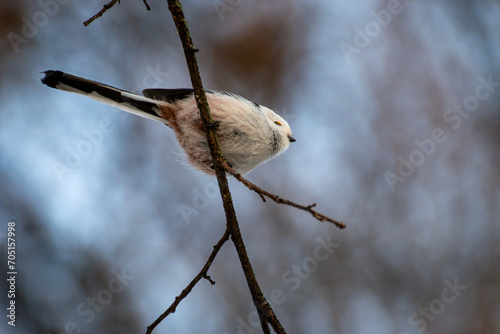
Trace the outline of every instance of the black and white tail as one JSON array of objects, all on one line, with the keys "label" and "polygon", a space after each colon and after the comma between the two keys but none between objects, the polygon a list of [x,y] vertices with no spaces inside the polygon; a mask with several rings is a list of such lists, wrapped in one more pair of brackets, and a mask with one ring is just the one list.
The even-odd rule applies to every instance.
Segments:
[{"label": "black and white tail", "polygon": [[45,75],[41,82],[50,87],[65,91],[81,94],[103,103],[113,106],[130,113],[146,118],[168,124],[165,120],[158,115],[159,110],[158,105],[160,101],[152,99],[142,96],[91,80],[86,79],[59,71],[48,70],[50,71],[44,71]]}]

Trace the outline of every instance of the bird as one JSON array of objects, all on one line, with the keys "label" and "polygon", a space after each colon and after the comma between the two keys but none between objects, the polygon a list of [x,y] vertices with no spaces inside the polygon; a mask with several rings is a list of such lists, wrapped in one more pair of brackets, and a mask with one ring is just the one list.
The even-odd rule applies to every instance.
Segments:
[{"label": "bird", "polygon": [[[152,88],[143,90],[143,96],[98,82],[56,70],[43,71],[42,83],[49,87],[64,91],[85,95],[93,99],[139,116],[165,124],[173,130],[189,164],[197,170],[210,175],[215,175],[215,171],[206,137],[194,95],[194,90],[189,88],[169,89]],[[259,165],[281,154],[289,148],[290,143],[295,142],[290,126],[282,117],[267,107],[248,100],[238,95],[223,91],[206,90],[207,99],[211,112],[223,158],[234,171],[242,175],[247,174]]]}]

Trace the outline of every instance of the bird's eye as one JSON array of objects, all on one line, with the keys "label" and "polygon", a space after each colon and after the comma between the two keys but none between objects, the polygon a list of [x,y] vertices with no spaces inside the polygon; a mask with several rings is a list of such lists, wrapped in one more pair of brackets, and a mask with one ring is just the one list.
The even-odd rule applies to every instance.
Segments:
[{"label": "bird's eye", "polygon": [[282,125],[281,122],[277,121],[274,122],[274,123],[280,126]]}]

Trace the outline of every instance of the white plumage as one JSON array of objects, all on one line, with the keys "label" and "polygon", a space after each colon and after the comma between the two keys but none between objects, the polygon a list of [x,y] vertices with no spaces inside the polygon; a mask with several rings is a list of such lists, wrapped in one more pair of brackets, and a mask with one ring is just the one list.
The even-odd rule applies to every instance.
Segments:
[{"label": "white plumage", "polygon": [[[118,108],[136,115],[164,123],[173,129],[180,144],[186,154],[187,160],[196,168],[208,174],[214,174],[212,161],[199,113],[192,89],[147,89],[143,91],[144,97],[97,82],[79,77],[59,71],[46,71],[42,82],[51,87],[61,90],[86,95],[93,99]],[[207,98],[215,125],[223,157],[238,173],[246,174],[262,163],[283,152],[288,148],[290,143],[295,141],[288,123],[281,117],[268,108],[254,103],[234,94],[222,92],[207,91]]]}]

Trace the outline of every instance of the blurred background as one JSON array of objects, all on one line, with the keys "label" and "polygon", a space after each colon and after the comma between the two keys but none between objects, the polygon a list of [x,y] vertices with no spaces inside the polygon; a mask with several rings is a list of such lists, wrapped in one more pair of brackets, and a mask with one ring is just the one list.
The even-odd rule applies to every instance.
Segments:
[{"label": "blurred background", "polygon": [[[359,1],[346,3],[327,1],[182,1],[183,6],[194,40],[205,88],[230,91],[272,108],[290,122],[296,142],[283,155],[257,168],[247,178],[269,191],[306,205],[317,202],[319,211],[348,224],[342,231],[293,208],[266,203],[233,179],[230,184],[247,249],[262,288],[288,333],[500,333],[500,114],[500,5],[498,1]],[[81,96],[53,90],[41,84],[42,70],[58,69],[136,92],[148,87],[191,87],[182,49],[165,1],[148,0],[152,10],[147,11],[142,1],[122,1],[86,28],[82,23],[100,10],[106,1],[4,0],[0,5],[0,201],[0,276],[7,278],[7,223],[16,223],[16,328],[7,325],[8,282],[0,280],[1,333],[142,333],[164,311],[201,268],[226,226],[216,180],[185,167],[172,131],[162,124],[125,114]],[[208,273],[217,284],[202,280],[173,313],[156,328],[155,333],[260,333],[261,329],[232,243],[225,244]]]}]

